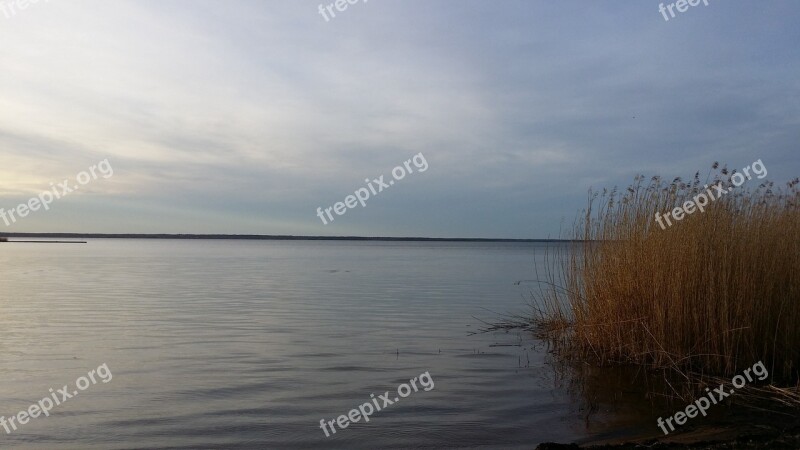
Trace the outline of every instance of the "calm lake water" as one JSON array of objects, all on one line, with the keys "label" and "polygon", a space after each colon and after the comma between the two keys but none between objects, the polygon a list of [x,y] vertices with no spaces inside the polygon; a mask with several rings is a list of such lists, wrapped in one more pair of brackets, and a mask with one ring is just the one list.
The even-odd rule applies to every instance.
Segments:
[{"label": "calm lake water", "polygon": [[[9,434],[0,428],[0,448],[276,448],[427,448],[458,447],[531,448],[544,441],[572,442],[609,432],[601,427],[587,428],[586,415],[548,360],[544,346],[519,332],[468,335],[495,316],[492,312],[526,312],[532,285],[514,282],[533,278],[536,265],[542,268],[545,244],[228,241],[92,240],[86,245],[0,244],[0,325],[4,333],[0,345],[0,415],[13,416],[66,384],[73,390],[77,379],[105,362],[113,375],[109,383],[98,383]],[[399,385],[428,371],[436,386],[432,391],[421,390],[378,413],[327,438],[320,428],[320,419],[333,420],[388,390],[395,397]]]}]

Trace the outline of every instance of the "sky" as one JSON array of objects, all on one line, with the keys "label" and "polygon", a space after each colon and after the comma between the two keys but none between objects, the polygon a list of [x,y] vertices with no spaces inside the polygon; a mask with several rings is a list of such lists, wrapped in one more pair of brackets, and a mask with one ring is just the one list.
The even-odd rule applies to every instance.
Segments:
[{"label": "sky", "polygon": [[[114,175],[99,176],[39,210],[0,225],[0,232],[194,233],[530,238],[561,238],[586,205],[588,189],[628,185],[637,174],[688,177],[718,161],[738,169],[760,159],[769,171],[768,179],[782,183],[800,174],[800,26],[800,1],[709,0],[665,20],[655,0],[590,1],[358,0],[332,16],[315,0],[183,0],[41,0],[22,9],[10,0],[0,1],[0,207],[8,211],[107,159]],[[421,154],[428,169],[423,172],[411,162],[405,177],[341,214],[329,209],[382,176],[387,184],[395,167]]]}]

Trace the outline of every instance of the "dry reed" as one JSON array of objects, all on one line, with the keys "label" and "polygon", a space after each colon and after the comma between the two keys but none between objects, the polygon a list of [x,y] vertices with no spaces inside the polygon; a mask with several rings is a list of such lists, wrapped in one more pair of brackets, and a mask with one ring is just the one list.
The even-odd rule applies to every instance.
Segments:
[{"label": "dry reed", "polygon": [[540,286],[536,324],[572,355],[602,364],[636,364],[655,369],[673,369],[688,378],[688,374],[729,377],[761,360],[770,370],[771,382],[796,386],[800,361],[800,182],[796,179],[779,189],[772,183],[754,179],[709,204],[703,212],[697,211],[663,230],[655,221],[655,214],[670,211],[718,182],[732,189],[731,172],[715,163],[705,182],[701,182],[699,172],[687,183],[676,177],[670,184],[655,176],[647,182],[641,175],[624,191],[590,192],[588,207],[570,237],[578,241],[564,254],[551,254],[561,270],[551,270]]}]

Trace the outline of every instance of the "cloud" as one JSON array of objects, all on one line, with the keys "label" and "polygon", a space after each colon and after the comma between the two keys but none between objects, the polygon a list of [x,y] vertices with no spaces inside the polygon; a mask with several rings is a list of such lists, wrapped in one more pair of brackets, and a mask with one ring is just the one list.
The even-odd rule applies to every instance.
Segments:
[{"label": "cloud", "polygon": [[[654,4],[630,1],[611,4],[509,1],[500,6],[479,1],[405,2],[388,0],[356,4],[326,23],[313,2],[179,2],[89,0],[40,3],[0,22],[0,60],[4,76],[0,88],[0,204],[9,205],[106,157],[115,164],[114,182],[94,186],[93,197],[77,196],[56,212],[17,225],[17,230],[134,232],[166,226],[173,231],[285,234],[338,234],[521,237],[551,237],[583,207],[585,189],[626,183],[637,173],[687,176],[719,159],[735,166],[762,158],[779,181],[797,175],[798,101],[797,4],[777,1],[758,9],[736,1],[695,8],[666,23]],[[316,207],[331,204],[420,151],[430,161],[430,171],[400,185],[362,210],[324,228],[315,216]]]}]

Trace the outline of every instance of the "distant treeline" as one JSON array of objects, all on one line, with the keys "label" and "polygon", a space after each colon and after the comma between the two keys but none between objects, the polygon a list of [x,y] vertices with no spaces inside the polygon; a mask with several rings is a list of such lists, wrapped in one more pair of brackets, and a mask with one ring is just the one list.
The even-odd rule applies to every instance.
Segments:
[{"label": "distant treeline", "polygon": [[0,233],[1,238],[36,238],[51,239],[55,238],[80,239],[191,239],[214,240],[313,240],[344,241],[402,241],[443,242],[519,242],[523,243],[570,242],[575,242],[574,240],[552,239],[504,239],[482,238],[439,238],[417,237],[374,237],[352,236],[303,236],[281,235],[240,235],[218,234],[99,234],[93,233],[89,234],[79,233]]}]

